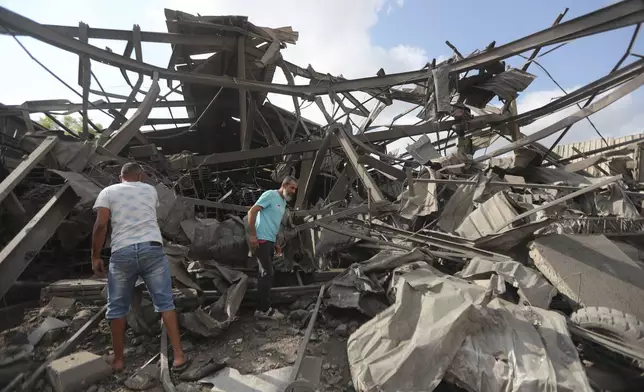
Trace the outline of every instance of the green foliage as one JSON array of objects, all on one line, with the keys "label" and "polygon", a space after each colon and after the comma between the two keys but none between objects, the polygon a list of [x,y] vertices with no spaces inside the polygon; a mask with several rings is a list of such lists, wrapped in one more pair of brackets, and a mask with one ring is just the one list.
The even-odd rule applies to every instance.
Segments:
[{"label": "green foliage", "polygon": [[[82,134],[83,126],[82,122],[82,118],[78,117],[74,117],[70,115],[63,116],[53,116],[68,129],[74,133],[78,135]],[[50,118],[46,116],[42,116],[37,122],[42,126],[48,129],[53,130],[61,130],[63,129]],[[90,126],[88,128],[90,135],[96,136],[97,132]],[[98,129],[103,130],[104,128],[100,123],[94,122],[94,123]]]}]

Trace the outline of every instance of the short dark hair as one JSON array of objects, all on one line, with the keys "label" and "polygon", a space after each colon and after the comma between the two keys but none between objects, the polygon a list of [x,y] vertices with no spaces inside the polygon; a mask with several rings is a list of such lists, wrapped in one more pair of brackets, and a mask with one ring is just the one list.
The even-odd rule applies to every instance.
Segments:
[{"label": "short dark hair", "polygon": [[293,176],[288,175],[288,176],[285,177],[282,182],[282,186],[285,186],[291,183],[293,183],[297,185],[297,179]]},{"label": "short dark hair", "polygon": [[131,162],[124,164],[121,170],[121,176],[124,176],[136,174],[141,174],[143,171],[142,167],[137,163]]}]

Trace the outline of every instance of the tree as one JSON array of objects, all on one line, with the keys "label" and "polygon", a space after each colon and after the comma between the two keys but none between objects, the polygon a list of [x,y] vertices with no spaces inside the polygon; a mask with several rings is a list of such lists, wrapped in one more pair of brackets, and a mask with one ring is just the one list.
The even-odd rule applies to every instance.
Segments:
[{"label": "tree", "polygon": [[[73,133],[78,135],[82,134],[83,127],[82,118],[76,118],[70,115],[64,115],[61,120],[60,116],[53,116],[60,122],[68,129],[72,131]],[[57,124],[49,117],[43,115],[37,122],[42,126],[48,129],[53,130],[62,130],[62,128]],[[91,135],[96,136],[97,132],[89,125],[88,130]],[[103,130],[103,126],[99,123],[92,121],[98,129]]]}]

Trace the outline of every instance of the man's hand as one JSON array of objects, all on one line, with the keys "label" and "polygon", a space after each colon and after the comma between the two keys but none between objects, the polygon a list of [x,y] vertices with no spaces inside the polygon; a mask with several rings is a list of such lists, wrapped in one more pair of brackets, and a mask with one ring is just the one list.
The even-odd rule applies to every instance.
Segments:
[{"label": "man's hand", "polygon": [[275,247],[275,252],[276,256],[281,256],[282,254],[282,247],[278,244],[276,244]]},{"label": "man's hand", "polygon": [[256,235],[250,235],[250,237],[249,241],[250,247],[253,252],[258,248],[259,243]]},{"label": "man's hand", "polygon": [[93,258],[92,261],[92,268],[94,272],[97,277],[104,277],[106,276],[105,272],[105,268],[103,260],[99,257],[100,258]]}]

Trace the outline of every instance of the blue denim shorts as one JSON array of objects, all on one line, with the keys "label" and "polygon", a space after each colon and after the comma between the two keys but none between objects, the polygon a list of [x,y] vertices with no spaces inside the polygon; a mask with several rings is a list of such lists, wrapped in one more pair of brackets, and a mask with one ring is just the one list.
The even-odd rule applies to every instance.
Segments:
[{"label": "blue denim shorts", "polygon": [[131,245],[117,250],[111,254],[108,276],[108,304],[106,318],[111,320],[125,317],[129,311],[132,299],[133,292],[138,276],[142,278],[146,285],[151,297],[156,312],[164,312],[176,309],[173,301],[172,284],[169,263],[162,246],[145,243]]}]

